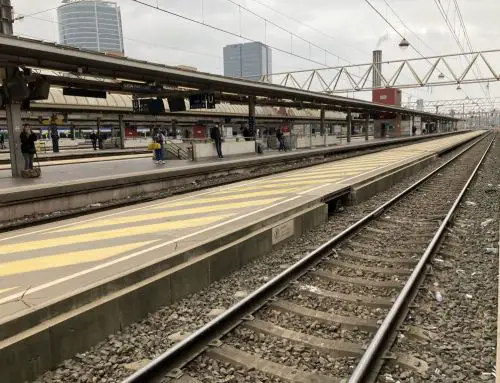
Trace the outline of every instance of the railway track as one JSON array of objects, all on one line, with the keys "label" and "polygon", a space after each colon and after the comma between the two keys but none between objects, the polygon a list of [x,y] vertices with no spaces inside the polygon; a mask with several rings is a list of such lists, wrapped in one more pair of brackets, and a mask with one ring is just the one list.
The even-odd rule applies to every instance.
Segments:
[{"label": "railway track", "polygon": [[[393,363],[413,370],[424,376],[427,369],[426,363],[406,353],[396,354],[389,352],[399,326],[406,316],[409,306],[428,270],[428,262],[437,248],[457,206],[492,144],[494,137],[487,135],[474,142],[443,165],[312,252],[197,331],[181,341],[151,363],[127,379],[126,383],[156,381],[264,381],[321,382],[371,382],[376,380],[379,370],[384,364]],[[407,326],[403,331],[409,336],[426,339],[429,334]]]}]

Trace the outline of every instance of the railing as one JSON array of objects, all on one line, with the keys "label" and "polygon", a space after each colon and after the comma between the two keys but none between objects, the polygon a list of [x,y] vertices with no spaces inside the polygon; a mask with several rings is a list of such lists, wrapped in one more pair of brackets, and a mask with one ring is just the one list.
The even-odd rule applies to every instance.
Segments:
[{"label": "railing", "polygon": [[188,160],[192,159],[192,154],[187,150],[186,150],[175,143],[169,140],[168,139],[165,143],[165,149],[170,153],[177,158],[181,160]]}]

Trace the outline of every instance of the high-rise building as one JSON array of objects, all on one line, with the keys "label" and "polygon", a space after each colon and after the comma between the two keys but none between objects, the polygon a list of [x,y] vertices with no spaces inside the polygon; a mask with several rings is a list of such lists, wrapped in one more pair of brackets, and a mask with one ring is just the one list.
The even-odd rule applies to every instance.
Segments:
[{"label": "high-rise building", "polygon": [[258,42],[252,42],[250,43],[229,45],[224,47],[223,51],[224,61],[224,74],[225,76],[255,80],[259,80],[264,75],[270,75],[272,72],[272,50],[267,46]]},{"label": "high-rise building", "polygon": [[117,6],[116,2],[103,0],[63,0],[62,5],[57,8],[60,43],[62,44],[95,51],[120,55],[124,54],[122,27],[120,8]]}]

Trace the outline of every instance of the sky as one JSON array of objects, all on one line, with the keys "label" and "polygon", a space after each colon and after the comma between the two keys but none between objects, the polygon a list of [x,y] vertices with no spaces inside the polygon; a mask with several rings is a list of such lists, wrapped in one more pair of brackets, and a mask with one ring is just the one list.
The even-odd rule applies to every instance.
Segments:
[{"label": "sky", "polygon": [[[188,65],[197,67],[200,71],[223,74],[222,50],[225,45],[244,42],[240,35],[276,47],[273,51],[273,73],[278,72],[352,64],[370,63],[373,49],[382,49],[384,61],[421,57],[413,49],[401,50],[398,45],[402,38],[363,0],[141,0],[142,2],[233,32],[236,36],[211,29],[130,0],[116,0],[121,8],[125,50],[127,57],[170,65]],[[369,0],[423,56],[459,53],[460,49],[433,0]],[[500,15],[500,0],[440,0],[447,11],[452,22],[459,31],[458,17],[454,11],[454,1],[459,5],[474,51],[499,49],[500,31],[497,20]],[[15,15],[30,15],[36,12],[49,10],[14,22],[14,32],[19,35],[49,41],[58,41],[58,28],[55,8],[62,0],[12,0]],[[454,86],[411,89],[403,91],[403,101],[454,99],[485,97],[486,87],[473,84],[463,85],[460,91]],[[466,61],[450,58],[450,66],[458,72],[466,67]],[[500,97],[500,84],[492,83],[489,89],[490,97]],[[500,54],[491,54],[488,58],[500,73]],[[415,68],[423,75],[431,64],[415,61]],[[356,92],[353,97],[367,99],[371,97],[370,92]],[[387,65],[384,74],[395,71],[396,65]],[[440,67],[446,78],[452,77],[446,68]],[[365,72],[356,68],[352,74],[360,76]],[[479,69],[484,74],[489,69],[482,63]],[[409,78],[410,73],[406,68],[401,79]],[[465,41],[460,34],[459,42]],[[387,4],[393,8],[397,16],[391,10]],[[318,47],[310,46],[309,41]]]}]

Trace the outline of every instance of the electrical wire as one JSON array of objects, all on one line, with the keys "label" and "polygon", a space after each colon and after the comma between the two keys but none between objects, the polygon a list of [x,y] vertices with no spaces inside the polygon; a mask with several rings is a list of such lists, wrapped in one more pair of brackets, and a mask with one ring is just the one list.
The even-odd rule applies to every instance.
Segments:
[{"label": "electrical wire", "polygon": [[[260,42],[244,35],[229,31],[225,29],[191,18],[163,8],[146,3],[140,0],[128,0],[150,8],[155,9],[162,12],[196,24],[236,37],[240,38],[246,41],[260,43]],[[325,63],[320,62],[312,59],[287,50],[270,45],[267,45],[271,48],[276,51],[296,57],[301,59],[307,61],[314,63],[323,67],[326,67]]]},{"label": "electrical wire", "polygon": [[[203,52],[192,51],[184,49],[181,49],[174,47],[142,40],[125,36],[122,36],[124,40],[142,44],[159,47],[165,49],[178,51],[195,55],[201,55],[209,57],[217,58],[219,61],[223,57]],[[31,15],[26,15],[25,17],[54,24],[59,26],[59,22],[52,20]],[[19,36],[24,36],[35,39],[39,39],[40,38],[32,35],[23,34],[19,34]]]},{"label": "electrical wire", "polygon": [[344,61],[349,62],[349,61],[342,57],[314,43],[279,25],[271,20],[264,17],[260,15],[246,7],[233,0],[224,0],[234,5],[259,18],[269,24],[274,26],[279,29],[300,40],[306,43],[327,53]]},{"label": "electrical wire", "polygon": [[[14,17],[13,21],[21,20],[26,17],[30,17],[35,16],[39,14],[49,12],[55,10],[59,8],[59,6],[55,7],[54,7],[47,9],[43,9],[45,10],[38,11],[28,14],[18,14],[18,16],[16,17]],[[85,0],[76,0],[71,4],[75,4]]]},{"label": "electrical wire", "polygon": [[[440,0],[434,0],[435,3],[443,18],[459,48],[460,48],[468,64],[470,65],[470,59],[465,55],[467,52],[460,40],[453,26],[452,26],[447,13],[444,8]],[[488,90],[487,92],[481,83],[479,85],[486,97],[491,97]],[[461,16],[460,9],[456,7],[459,5],[455,1],[455,9],[457,13],[460,12],[459,20]],[[479,74],[473,69],[474,74],[477,80]],[[478,67],[477,63],[474,64]],[[465,24],[462,25],[465,27]],[[472,48],[472,46],[469,47]],[[467,37],[468,39],[468,34]]]},{"label": "electrical wire", "polygon": [[[317,33],[332,40],[339,44],[341,44],[349,48],[356,50],[363,55],[367,53],[359,49],[354,45],[347,44],[340,39],[338,39],[304,22],[281,11],[266,4],[259,0],[249,0],[280,15],[296,23],[306,27],[312,31]],[[350,64],[352,64],[352,62],[346,59],[343,59]]]}]

